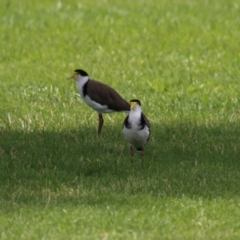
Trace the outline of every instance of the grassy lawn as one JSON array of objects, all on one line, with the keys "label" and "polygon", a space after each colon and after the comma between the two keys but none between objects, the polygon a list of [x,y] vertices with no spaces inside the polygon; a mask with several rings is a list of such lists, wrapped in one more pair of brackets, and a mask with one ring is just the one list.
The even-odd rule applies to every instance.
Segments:
[{"label": "grassy lawn", "polygon": [[[104,1],[88,0],[78,1],[18,1],[0,0],[0,7],[0,207],[0,239],[197,239],[240,239],[240,233],[240,81],[240,49],[239,45],[240,5],[232,0],[192,1],[188,0],[154,1]],[[133,167],[130,162],[129,148],[121,131],[125,113],[114,113],[106,115],[101,138],[97,138],[97,114],[80,100],[74,81],[65,80],[77,68],[83,68],[93,78],[109,84],[128,100],[135,98],[141,99],[144,112],[150,120],[152,133],[145,152],[145,169],[141,168],[140,154],[135,154]]]}]

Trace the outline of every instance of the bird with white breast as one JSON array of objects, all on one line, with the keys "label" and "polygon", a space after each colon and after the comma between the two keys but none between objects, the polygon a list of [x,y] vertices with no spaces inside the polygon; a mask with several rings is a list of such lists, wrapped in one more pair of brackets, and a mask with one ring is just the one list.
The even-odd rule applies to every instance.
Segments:
[{"label": "bird with white breast", "polygon": [[101,82],[94,80],[90,79],[86,71],[80,69],[76,69],[73,73],[68,79],[72,79],[76,81],[78,91],[81,97],[87,105],[94,109],[98,114],[98,136],[100,136],[101,131],[104,121],[102,113],[108,113],[116,111],[117,112],[130,112],[130,105],[126,100],[121,97],[119,93],[109,86]]},{"label": "bird with white breast", "polygon": [[150,125],[149,121],[142,111],[141,102],[137,99],[132,99],[130,102],[130,111],[128,115],[125,119],[123,123],[123,127],[122,130],[126,140],[129,142],[130,146],[130,153],[132,158],[132,165],[133,163],[133,158],[134,154],[133,147],[137,149],[137,151],[141,151],[142,161],[142,168],[144,165],[144,150],[145,146],[149,139],[150,135]]}]

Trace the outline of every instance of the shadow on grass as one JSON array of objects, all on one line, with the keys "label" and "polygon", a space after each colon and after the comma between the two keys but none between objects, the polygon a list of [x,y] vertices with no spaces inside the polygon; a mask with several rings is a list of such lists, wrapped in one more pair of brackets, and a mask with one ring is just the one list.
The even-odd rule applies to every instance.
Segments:
[{"label": "shadow on grass", "polygon": [[2,199],[10,199],[15,192],[24,188],[28,190],[28,195],[36,191],[41,196],[43,189],[51,189],[56,192],[60,188],[75,189],[76,191],[80,188],[90,194],[92,188],[101,195],[115,194],[150,195],[157,197],[171,196],[176,197],[184,195],[191,197],[196,196],[209,197],[232,197],[239,196],[240,192],[238,185],[240,178],[240,128],[236,125],[220,126],[216,127],[196,126],[186,123],[173,126],[153,125],[151,138],[146,148],[145,163],[145,169],[140,169],[140,155],[135,155],[135,165],[131,167],[128,147],[119,129],[105,127],[101,139],[97,138],[95,129],[85,130],[71,130],[64,132],[49,132],[43,131],[39,132],[1,131],[0,160],[0,183],[3,194]]}]

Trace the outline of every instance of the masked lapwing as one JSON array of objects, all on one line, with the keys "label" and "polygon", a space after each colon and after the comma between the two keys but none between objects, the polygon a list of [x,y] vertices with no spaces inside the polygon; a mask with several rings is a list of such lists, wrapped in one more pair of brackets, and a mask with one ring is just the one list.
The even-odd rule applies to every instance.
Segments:
[{"label": "masked lapwing", "polygon": [[87,105],[94,109],[98,114],[99,123],[98,124],[98,135],[100,135],[101,131],[104,121],[102,113],[108,113],[116,111],[117,112],[130,112],[130,107],[129,103],[120,96],[114,89],[107,85],[101,82],[94,80],[90,79],[88,75],[85,71],[80,69],[76,69],[73,73],[68,79],[72,79],[76,81],[78,91],[81,97]]},{"label": "masked lapwing", "polygon": [[145,146],[149,139],[150,135],[150,125],[149,121],[142,111],[141,103],[138,99],[134,99],[130,101],[130,111],[128,115],[125,119],[123,123],[123,133],[126,139],[130,145],[130,151],[132,163],[133,165],[133,160],[134,152],[133,147],[137,149],[136,150],[141,152],[142,160],[142,168],[144,165],[144,150]]}]

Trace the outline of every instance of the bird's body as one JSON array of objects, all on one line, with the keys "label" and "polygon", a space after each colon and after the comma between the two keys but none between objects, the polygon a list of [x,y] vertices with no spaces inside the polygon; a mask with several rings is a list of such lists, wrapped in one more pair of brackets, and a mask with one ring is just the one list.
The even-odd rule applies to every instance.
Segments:
[{"label": "bird's body", "polygon": [[89,106],[99,113],[107,113],[115,111],[129,111],[130,109],[129,103],[124,100],[114,89],[107,85],[103,83],[85,78],[81,78],[76,81],[77,87],[81,97],[88,106]]},{"label": "bird's body", "polygon": [[87,73],[83,70],[77,69],[70,78],[76,79],[77,88],[81,97],[86,104],[92,108],[97,112],[99,116],[99,120],[98,135],[100,135],[102,126],[104,121],[103,118],[102,113],[108,113],[116,111],[119,112],[129,112],[130,108],[129,103],[120,96],[114,89],[109,86],[105,84],[89,78]]},{"label": "bird's body", "polygon": [[146,118],[143,114],[139,115],[135,115],[130,113],[127,119],[126,120],[126,125],[124,125],[123,130],[123,134],[124,134],[127,141],[134,147],[138,150],[141,151],[147,142],[149,137],[149,126],[148,126],[143,122],[146,121]]},{"label": "bird's body", "polygon": [[[149,139],[150,135],[150,124],[147,118],[143,113],[141,108],[141,104],[139,100],[135,99],[134,99],[130,101],[131,105],[131,109],[128,115],[125,119],[123,125],[123,133],[125,137],[125,139],[129,142],[130,146],[130,151],[132,158],[134,154],[133,150],[133,147],[140,151],[141,151],[142,158],[144,154],[144,148]],[[143,164],[143,158],[142,160],[142,166]]]}]

